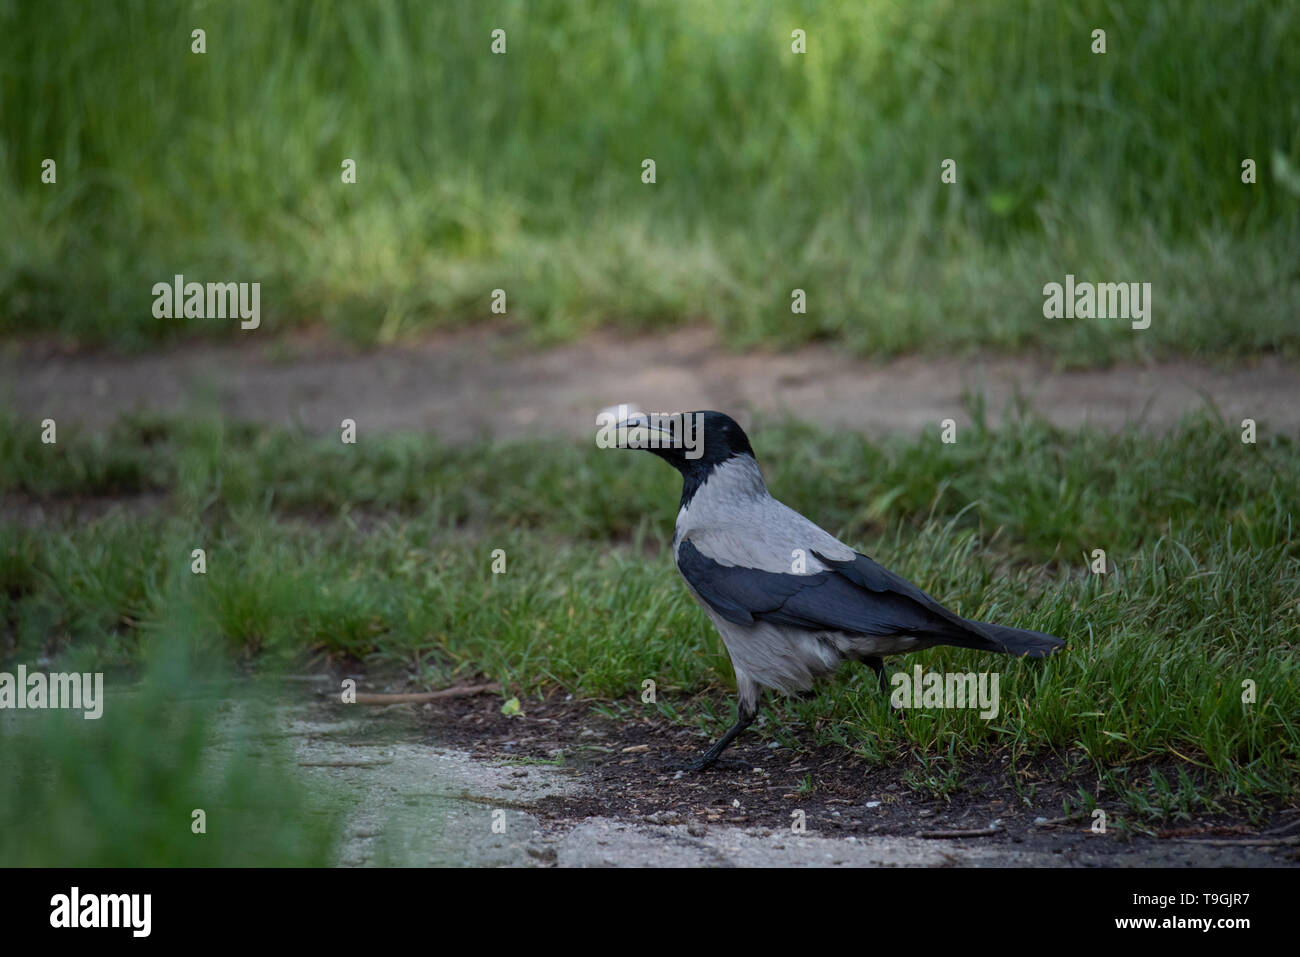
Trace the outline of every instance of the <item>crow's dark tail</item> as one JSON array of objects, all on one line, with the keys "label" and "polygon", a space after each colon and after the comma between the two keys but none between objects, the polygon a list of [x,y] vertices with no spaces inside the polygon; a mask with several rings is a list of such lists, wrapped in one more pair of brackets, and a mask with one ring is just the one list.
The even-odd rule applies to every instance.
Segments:
[{"label": "crow's dark tail", "polygon": [[1066,645],[1064,641],[1051,635],[1035,631],[981,622],[974,622],[980,630],[987,634],[1000,646],[1000,650],[1012,655],[1036,658],[1045,657]]}]

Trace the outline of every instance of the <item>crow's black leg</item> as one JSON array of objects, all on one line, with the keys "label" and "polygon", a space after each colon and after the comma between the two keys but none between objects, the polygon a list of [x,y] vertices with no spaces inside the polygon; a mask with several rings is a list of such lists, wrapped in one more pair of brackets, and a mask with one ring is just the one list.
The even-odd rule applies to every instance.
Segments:
[{"label": "crow's black leg", "polygon": [[892,698],[888,674],[882,658],[873,656],[861,659],[876,673],[881,692],[889,703],[893,713],[900,718],[902,717],[902,709],[892,707]]},{"label": "crow's black leg", "polygon": [[738,714],[736,723],[703,755],[696,761],[686,766],[685,770],[694,771],[700,771],[711,767],[718,759],[721,754],[756,718],[756,706],[748,709],[741,702],[738,706]]},{"label": "crow's black leg", "polygon": [[881,691],[888,698],[890,695],[889,680],[884,666],[883,659],[879,657],[867,657],[862,660],[876,673]]}]

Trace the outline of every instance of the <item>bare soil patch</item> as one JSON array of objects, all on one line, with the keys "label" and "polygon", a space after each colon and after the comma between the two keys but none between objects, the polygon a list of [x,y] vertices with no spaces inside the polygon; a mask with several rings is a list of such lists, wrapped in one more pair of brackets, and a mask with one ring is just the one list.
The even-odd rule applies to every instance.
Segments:
[{"label": "bare soil patch", "polygon": [[745,418],[756,413],[786,415],[874,435],[917,432],[950,417],[965,423],[964,394],[982,396],[995,422],[1020,398],[1051,421],[1067,428],[1087,423],[1113,430],[1135,421],[1159,431],[1174,426],[1183,415],[1210,402],[1232,423],[1250,416],[1264,429],[1300,432],[1300,369],[1270,356],[1227,369],[1187,360],[1064,372],[1046,358],[1029,356],[910,357],[879,364],[844,355],[827,345],[738,353],[725,349],[711,329],[685,328],[651,336],[599,333],[578,342],[537,350],[507,328],[486,326],[365,351],[303,334],[236,344],[189,343],[146,355],[121,356],[98,352],[63,352],[47,343],[9,344],[0,354],[0,379],[19,413],[104,427],[126,411],[179,412],[196,401],[217,407],[230,418],[302,429],[312,434],[335,432],[343,418],[353,418],[364,432],[425,431],[450,441],[538,434],[591,435],[596,410],[625,401],[649,410],[720,409]]},{"label": "bare soil patch", "polygon": [[[542,799],[529,807],[539,818],[557,825],[593,817],[664,826],[684,825],[703,834],[711,826],[758,829],[769,836],[790,831],[793,813],[802,810],[809,833],[838,838],[948,836],[983,846],[1063,855],[1063,865],[1082,854],[1092,863],[1128,861],[1137,852],[1144,864],[1293,865],[1300,863],[1300,848],[1194,844],[1198,840],[1239,841],[1300,834],[1300,812],[1274,807],[1266,825],[1250,826],[1241,815],[1203,815],[1153,828],[1155,836],[1110,829],[1105,836],[1090,833],[1091,819],[1063,820],[1063,798],[1075,796],[1080,783],[1095,793],[1097,783],[1050,754],[1013,769],[1000,754],[963,766],[961,787],[943,797],[929,796],[902,783],[905,772],[916,763],[906,755],[876,768],[841,747],[771,748],[757,735],[742,736],[717,767],[701,773],[679,772],[677,766],[698,755],[710,743],[693,729],[676,726],[653,714],[614,721],[594,710],[590,703],[555,697],[524,702],[524,719],[504,716],[497,695],[440,700],[423,711],[431,742],[460,749],[486,761],[556,762],[582,785],[574,791]],[[991,835],[963,837],[951,834],[991,829]]]}]

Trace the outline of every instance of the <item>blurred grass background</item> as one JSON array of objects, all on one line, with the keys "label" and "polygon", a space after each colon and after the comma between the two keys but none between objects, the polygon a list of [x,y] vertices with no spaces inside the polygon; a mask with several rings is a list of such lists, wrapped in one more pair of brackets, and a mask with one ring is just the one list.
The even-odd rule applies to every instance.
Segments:
[{"label": "blurred grass background", "polygon": [[[151,284],[173,277],[261,282],[266,328],[319,321],[360,342],[390,341],[426,328],[488,320],[491,289],[507,290],[510,322],[544,341],[610,323],[645,329],[697,319],[719,324],[729,345],[832,339],[871,356],[914,350],[1045,348],[1071,364],[1173,352],[1232,357],[1272,350],[1294,355],[1300,342],[1300,6],[1264,0],[1085,0],[1067,5],[1024,1],[888,0],[866,3],[537,0],[510,2],[0,2],[0,333],[50,332],[66,340],[141,349],[176,335],[238,335],[235,323],[153,319]],[[1070,273],[1097,281],[1152,281],[1155,321],[1140,335],[1118,320],[1044,320],[1041,287]],[[809,315],[790,314],[790,291],[807,290]],[[39,183],[43,158],[58,160],[58,184]],[[958,185],[940,185],[940,163],[957,160]],[[492,29],[507,31],[507,54],[490,54]],[[191,54],[191,30],[206,29],[207,54]],[[340,183],[342,159],[357,161],[357,184]],[[1106,29],[1108,53],[1091,53],[1092,29]],[[1258,163],[1258,184],[1241,183],[1241,161]],[[641,183],[642,159],[656,160],[658,183]],[[807,54],[791,53],[793,29],[807,31]]]},{"label": "blurred grass background", "polygon": [[[0,710],[0,866],[15,867],[325,866],[332,863],[340,834],[341,806],[325,785],[308,786],[295,771],[293,747],[272,715],[280,700],[246,680],[236,680],[227,662],[203,652],[202,630],[212,625],[182,593],[187,583],[176,573],[164,613],[133,637],[133,680],[124,680],[121,670],[104,675],[101,717],[88,721],[80,710]],[[62,656],[70,671],[94,657]],[[47,670],[48,659],[26,658],[31,670]],[[204,813],[201,831],[196,831],[196,808]]]}]

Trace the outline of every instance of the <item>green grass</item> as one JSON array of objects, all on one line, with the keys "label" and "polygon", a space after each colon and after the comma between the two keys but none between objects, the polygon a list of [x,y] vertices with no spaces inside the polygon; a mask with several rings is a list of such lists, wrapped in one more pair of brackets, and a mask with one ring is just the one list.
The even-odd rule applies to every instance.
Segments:
[{"label": "green grass", "polygon": [[[330,656],[402,665],[430,684],[483,672],[526,697],[561,688],[603,707],[638,709],[642,680],[655,679],[665,715],[718,730],[730,718],[731,669],[718,637],[678,581],[667,552],[678,489],[675,473],[652,458],[563,441],[448,447],[407,435],[368,439],[355,446],[207,420],[125,420],[104,436],[63,433],[57,446],[40,445],[36,426],[0,420],[0,487],[10,505],[0,532],[0,658],[30,663],[44,656],[82,670],[136,668],[176,618],[189,623],[201,651],[267,668]],[[882,443],[776,422],[752,432],[774,493],[967,615],[1050,631],[1070,641],[1066,655],[1030,663],[944,647],[898,660],[894,665],[1001,673],[1001,714],[989,723],[966,711],[918,711],[901,723],[888,712],[868,671],[846,668],[810,701],[769,700],[763,732],[789,743],[837,742],[879,763],[910,753],[909,785],[940,796],[958,785],[964,762],[1003,752],[1013,764],[1051,754],[1121,797],[1136,816],[1178,817],[1197,807],[1295,800],[1300,708],[1300,550],[1292,527],[1300,491],[1300,445],[1280,436],[1243,446],[1236,426],[1202,412],[1168,436],[1059,430],[1031,418],[989,429],[975,407],[975,425],[953,446],[930,434]],[[1107,550],[1111,572],[1091,575],[1087,559],[1095,547]],[[206,549],[207,575],[190,574],[191,548]],[[23,520],[38,503],[53,516],[38,528]],[[506,574],[491,574],[492,552],[506,550]],[[1242,681],[1257,685],[1257,702],[1242,704]]]},{"label": "green grass", "polygon": [[[0,330],[140,348],[180,335],[240,336],[233,322],[153,319],[151,285],[179,273],[200,281],[261,281],[264,335],[312,321],[364,342],[389,341],[430,327],[488,321],[491,289],[507,290],[509,323],[544,341],[604,324],[646,329],[705,318],[733,345],[832,339],[859,353],[1041,348],[1072,364],[1182,352],[1215,356],[1299,351],[1300,274],[1292,251],[1300,245],[1300,103],[1300,11],[1270,0],[1088,0],[1070,5],[946,0],[817,3],[666,0],[650,6],[552,0],[428,3],[196,2],[0,3]],[[1152,328],[1136,334],[1120,320],[1044,320],[1041,288],[1071,272],[1081,279],[1153,283]],[[808,291],[808,315],[790,314],[791,289]],[[940,185],[940,162],[957,160],[958,184]],[[58,184],[38,181],[44,158],[58,160]],[[492,56],[489,34],[506,28],[509,52]],[[1094,27],[1107,29],[1108,53],[1089,52]],[[207,30],[207,54],[190,53],[190,31]],[[808,54],[791,53],[792,29],[807,30]],[[1241,160],[1258,163],[1258,184],[1241,184]],[[345,156],[358,162],[356,185],[339,181]],[[641,161],[656,160],[658,183],[641,184]]]},{"label": "green grass", "polygon": [[191,658],[185,619],[172,607],[167,636],[141,664],[142,679],[126,694],[111,677],[104,682],[105,701],[100,718],[87,721],[80,711],[0,711],[0,746],[4,755],[4,773],[0,775],[0,861],[6,866],[122,867],[323,866],[331,862],[338,831],[338,812],[289,773],[292,760],[282,742],[271,742],[263,715],[274,698],[251,690],[246,682],[218,678],[227,669]]}]

